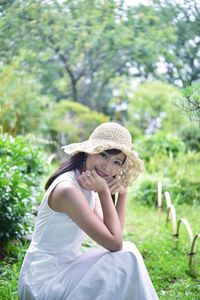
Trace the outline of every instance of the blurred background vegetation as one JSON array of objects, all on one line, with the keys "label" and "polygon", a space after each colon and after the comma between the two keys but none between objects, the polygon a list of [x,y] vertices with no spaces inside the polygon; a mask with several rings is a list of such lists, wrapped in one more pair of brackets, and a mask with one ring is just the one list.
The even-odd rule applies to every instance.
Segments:
[{"label": "blurred background vegetation", "polygon": [[1,246],[0,250],[2,257],[9,242],[30,232],[30,213],[34,213],[42,197],[44,182],[54,167],[48,165],[53,155],[56,165],[64,154],[60,150],[62,145],[86,139],[94,128],[99,124],[110,120],[119,122],[128,128],[132,135],[135,147],[145,162],[145,172],[129,192],[133,197],[146,205],[155,205],[156,185],[159,179],[171,193],[175,203],[183,203],[191,205],[195,208],[200,204],[200,132],[199,128],[200,122],[200,4],[198,0],[152,0],[146,5],[123,0],[85,0],[58,0],[0,0],[0,165],[0,230]]},{"label": "blurred background vegetation", "polygon": [[[62,158],[61,145],[86,139],[94,128],[100,123],[111,120],[120,122],[130,130],[136,148],[145,162],[145,174],[133,189],[133,194],[141,201],[153,205],[155,202],[154,196],[157,179],[161,179],[172,192],[178,202],[199,203],[200,186],[199,169],[200,156],[199,152],[200,144],[200,38],[199,34],[200,22],[200,6],[198,1],[173,1],[169,0],[153,1],[147,5],[128,5],[128,1],[60,1],[56,0],[40,1],[31,0],[27,1],[12,0],[1,1],[0,10],[0,109],[1,131],[1,177],[5,185],[5,178],[17,178],[16,171],[21,174],[19,182],[27,184],[24,175],[35,173],[35,178],[41,165],[47,170],[47,159],[53,152],[56,163]],[[38,147],[44,159],[39,163],[33,148]],[[22,138],[30,149],[26,155],[22,153]],[[2,188],[0,204],[4,205],[5,188]],[[15,204],[21,206],[22,201],[20,193]],[[14,196],[8,191],[12,200]],[[13,162],[8,161],[10,156]],[[43,171],[44,177],[48,175]]]}]

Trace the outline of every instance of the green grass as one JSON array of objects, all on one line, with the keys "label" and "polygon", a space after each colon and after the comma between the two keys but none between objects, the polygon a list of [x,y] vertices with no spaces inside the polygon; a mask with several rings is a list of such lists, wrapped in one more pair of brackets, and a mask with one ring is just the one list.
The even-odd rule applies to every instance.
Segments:
[{"label": "green grass", "polygon": [[[200,263],[198,263],[198,272],[195,277],[188,266],[188,258],[187,254],[189,250],[188,236],[183,226],[181,225],[180,238],[176,249],[173,242],[171,225],[170,220],[166,225],[166,211],[164,211],[159,219],[157,208],[143,206],[136,202],[129,200],[128,205],[126,224],[124,234],[124,239],[135,243],[142,254],[149,273],[160,300],[173,300],[177,299],[184,300],[196,300],[200,299]],[[17,300],[17,284],[20,268],[28,243],[24,245],[19,243],[9,248],[9,254],[4,261],[0,261],[0,300]],[[177,206],[177,220],[185,216],[190,223],[194,234],[200,232],[200,220],[198,210],[200,209],[186,205]],[[196,247],[198,257],[200,262],[200,240],[197,240]],[[84,251],[91,245],[91,241],[85,241]]]},{"label": "green grass", "polygon": [[[173,241],[171,221],[166,222],[167,212],[163,211],[160,218],[156,209],[156,208],[147,207],[140,205],[132,200],[128,204],[128,209],[125,233],[124,235],[126,240],[131,240],[138,248],[144,257],[146,265],[153,283],[160,299],[173,300],[177,299],[184,300],[195,300],[200,299],[200,262],[198,265],[198,272],[195,276],[191,269],[190,271],[188,264],[190,258],[186,255],[189,251],[189,240],[184,226],[180,226],[180,233],[177,248]],[[176,206],[177,220],[184,217],[188,220],[193,230],[193,234],[200,233],[200,222],[198,208],[193,207],[186,205]],[[196,246],[197,254],[200,261],[200,241],[196,241]]]},{"label": "green grass", "polygon": [[18,243],[12,244],[8,247],[8,254],[3,261],[0,261],[0,300],[17,300],[18,298],[17,294],[18,282],[19,274],[24,255],[25,255],[27,247],[28,247],[28,243],[23,244],[20,242],[16,242]]}]

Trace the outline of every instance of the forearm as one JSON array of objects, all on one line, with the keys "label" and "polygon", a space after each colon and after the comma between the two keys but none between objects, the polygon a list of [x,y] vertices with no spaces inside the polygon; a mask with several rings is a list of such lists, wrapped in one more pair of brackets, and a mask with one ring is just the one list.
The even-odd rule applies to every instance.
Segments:
[{"label": "forearm", "polygon": [[103,214],[103,221],[106,226],[110,232],[113,236],[113,237],[122,242],[122,238],[121,227],[120,221],[116,210],[113,203],[110,193],[109,189],[105,189],[107,190],[98,193],[102,208]]},{"label": "forearm", "polygon": [[121,231],[123,231],[125,220],[126,205],[127,199],[127,190],[125,193],[121,194],[118,195],[117,203],[116,205],[116,209],[118,216],[121,227]]}]

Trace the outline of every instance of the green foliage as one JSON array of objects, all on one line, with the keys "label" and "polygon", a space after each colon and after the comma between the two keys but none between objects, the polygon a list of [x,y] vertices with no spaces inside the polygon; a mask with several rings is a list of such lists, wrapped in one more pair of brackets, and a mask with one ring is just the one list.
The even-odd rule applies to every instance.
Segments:
[{"label": "green foliage", "polygon": [[186,145],[187,150],[190,151],[195,151],[199,152],[200,150],[200,131],[198,127],[193,125],[188,126],[180,127],[179,135],[183,141]]},{"label": "green foliage", "polygon": [[70,101],[63,100],[56,104],[52,108],[52,119],[49,119],[49,129],[51,133],[53,140],[59,144],[65,145],[69,143],[77,142],[88,138],[94,128],[98,125],[104,122],[109,121],[109,118],[103,114],[92,110],[82,104]]},{"label": "green foliage", "polygon": [[187,86],[184,90],[183,88],[182,93],[177,100],[177,103],[179,106],[192,121],[196,124],[200,125],[200,82],[196,82],[190,86]]},{"label": "green foliage", "polygon": [[199,179],[193,178],[192,177],[189,181],[187,176],[183,176],[179,178],[174,182],[171,182],[171,183],[168,189],[171,193],[173,198],[176,203],[180,203],[181,204],[186,203],[192,205],[199,205],[200,203],[200,197],[199,199],[200,191],[200,183]]},{"label": "green foliage", "polygon": [[156,80],[147,80],[140,84],[137,80],[129,79],[121,76],[118,78],[113,78],[112,83],[113,94],[106,112],[111,116],[111,118],[119,121],[123,123],[128,127],[134,138],[138,137],[145,134],[153,134],[160,130],[166,133],[172,132],[176,133],[179,127],[188,122],[180,108],[181,107],[176,106],[175,102],[180,95],[180,91],[172,85]]},{"label": "green foliage", "polygon": [[[175,300],[173,299],[195,300],[199,299],[200,283],[199,285],[200,273],[200,265],[198,261],[198,274],[195,276],[189,271],[188,262],[189,257],[187,255],[189,247],[187,233],[181,228],[180,233],[180,237],[177,249],[173,248],[171,223],[166,224],[166,210],[164,210],[159,220],[155,208],[144,206],[135,201],[133,196],[129,192],[128,206],[126,220],[126,224],[124,232],[124,240],[128,240],[134,243],[142,254],[143,258],[151,279],[158,294],[159,300]],[[24,245],[17,243],[12,250],[13,250],[5,260],[0,262],[0,300],[17,300],[17,286],[21,264],[27,248],[28,244]],[[199,215],[199,211],[188,205],[176,206],[177,212],[177,218],[186,217],[190,223],[194,233],[198,232],[200,224]],[[197,257],[199,258],[200,252],[199,245],[200,239],[196,246]],[[84,251],[89,250],[87,249],[95,244],[90,242],[85,245]]]},{"label": "green foliage", "polygon": [[40,192],[41,192],[40,185],[44,170],[44,159],[39,148],[30,143],[27,138],[19,136],[14,138],[5,134],[0,136],[0,214],[0,237],[2,245],[7,243],[10,240],[22,237],[29,228],[31,217],[31,213],[33,210]]},{"label": "green foliage", "polygon": [[12,57],[24,54],[22,68],[26,67],[30,74],[35,75],[35,79],[41,83],[43,94],[53,95],[55,99],[68,98],[97,110],[106,107],[112,95],[110,83],[113,78],[123,75],[130,76],[130,69],[136,69],[137,76],[147,76],[155,67],[168,42],[174,41],[174,27],[163,24],[153,7],[141,7],[129,6],[125,8],[123,1],[111,1],[107,0],[102,2],[97,0],[89,1],[54,1],[48,2],[31,0],[26,2],[17,0],[12,5],[7,7],[1,19],[0,43],[2,46],[0,52],[2,61],[6,64],[10,63]]},{"label": "green foliage", "polygon": [[29,242],[27,242],[23,243],[18,240],[17,242],[13,243],[13,242],[8,245],[8,248],[12,248],[11,251],[8,249],[6,256],[4,260],[0,260],[0,300],[18,300],[18,286],[19,274],[24,256],[28,246],[29,246]]},{"label": "green foliage", "polygon": [[127,6],[125,1],[105,1],[101,2],[97,0],[89,1],[53,1],[49,2],[32,0],[26,1],[14,0],[16,1],[5,1],[0,6],[1,16],[0,25],[1,29],[0,36],[1,47],[0,52],[2,64],[12,64],[13,58],[23,57],[21,68],[34,77],[36,82],[40,84],[42,94],[50,95],[56,100],[67,98],[84,104],[93,109],[100,109],[107,108],[109,102],[112,97],[112,79],[121,76],[126,76],[131,79],[133,75],[143,79],[150,75],[168,81],[173,84],[187,86],[199,79],[199,47],[198,34],[200,18],[198,0],[191,4],[187,1],[180,2],[171,0],[165,1],[154,0],[152,5],[141,5]]},{"label": "green foliage", "polygon": [[199,0],[188,1],[186,0],[182,1],[174,0],[154,0],[153,5],[157,12],[160,17],[160,21],[167,26],[174,26],[174,34],[175,38],[172,43],[169,42],[165,50],[165,53],[162,58],[162,66],[164,65],[165,70],[163,76],[165,78],[171,83],[175,83],[179,86],[190,86],[194,82],[200,79],[200,66],[198,63],[200,56],[199,52],[200,48],[199,37],[200,15],[200,5]]},{"label": "green foliage", "polygon": [[174,135],[170,134],[167,134],[167,135],[162,132],[158,132],[158,133],[151,136],[146,136],[138,142],[138,145],[140,149],[140,154],[143,159],[147,162],[149,162],[153,156],[157,158],[161,157],[169,157],[173,159],[174,158],[180,153],[184,153],[185,149],[185,145],[182,140],[178,137]]},{"label": "green foliage", "polygon": [[184,117],[179,108],[175,106],[174,100],[180,95],[179,90],[169,84],[157,81],[146,81],[131,90],[129,86],[128,94],[129,93],[127,113],[128,113],[126,124],[130,128],[134,126],[140,129],[141,133],[152,134],[160,130],[167,132],[176,132],[178,127],[185,123]]},{"label": "green foliage", "polygon": [[45,121],[42,112],[47,103],[46,97],[40,95],[40,88],[39,84],[35,80],[33,76],[27,74],[24,69],[21,69],[21,60],[19,57],[14,59],[10,65],[6,65],[0,68],[0,112],[1,126],[4,132],[9,133],[13,135],[21,134],[25,134],[29,132],[37,132],[42,131]]},{"label": "green foliage", "polygon": [[[143,178],[140,179],[137,184],[135,188],[134,185],[131,189],[131,194],[133,195],[134,199],[143,204],[144,205],[150,206],[154,206],[154,208],[157,204],[157,184],[161,179],[161,177],[159,175],[155,175],[151,174],[153,175],[143,175]],[[166,178],[162,178],[162,180],[162,181],[164,185],[167,180]]]},{"label": "green foliage", "polygon": [[[137,188],[133,192],[134,198],[141,203],[145,205],[152,206],[156,206],[157,196],[157,184],[160,180],[162,182],[164,191],[169,191],[174,203],[178,204],[182,204],[186,203],[192,205],[200,205],[200,197],[199,199],[200,191],[200,181],[199,176],[195,177],[189,177],[186,171],[185,173],[179,174],[176,178],[176,174],[171,174],[167,177],[160,173],[149,175],[144,176],[138,183]],[[189,174],[194,167],[190,166]],[[196,174],[198,171],[198,167],[195,167]],[[195,162],[199,164],[200,158]],[[174,172],[176,171],[174,166]],[[156,164],[156,160],[154,163]],[[164,164],[162,167],[164,168]],[[164,200],[164,193],[163,198]]]},{"label": "green foliage", "polygon": [[[144,257],[144,261],[153,283],[158,294],[159,299],[164,300],[184,299],[191,300],[199,299],[199,294],[200,286],[199,282],[200,276],[200,265],[198,262],[198,272],[195,277],[193,273],[188,266],[189,257],[186,255],[189,251],[189,246],[187,233],[185,229],[181,227],[178,245],[176,249],[174,247],[171,222],[166,223],[167,212],[164,208],[159,219],[158,212],[152,207],[143,206],[136,202],[134,197],[130,192],[129,196],[125,234],[125,240],[130,240],[134,242]],[[175,205],[178,219],[185,217],[188,219],[194,233],[198,233],[200,224],[199,215],[199,210],[189,205]],[[197,241],[196,249],[198,259],[200,254],[199,241]]]},{"label": "green foliage", "polygon": [[141,149],[140,153],[145,162],[145,168],[147,173],[141,179],[135,191],[135,197],[141,202],[150,205],[155,205],[156,197],[157,182],[162,181],[165,190],[169,191],[175,203],[200,204],[200,178],[199,173],[200,153],[194,152],[185,152],[185,144],[177,137],[161,134],[157,134],[153,136],[147,137],[140,141],[139,149]]}]

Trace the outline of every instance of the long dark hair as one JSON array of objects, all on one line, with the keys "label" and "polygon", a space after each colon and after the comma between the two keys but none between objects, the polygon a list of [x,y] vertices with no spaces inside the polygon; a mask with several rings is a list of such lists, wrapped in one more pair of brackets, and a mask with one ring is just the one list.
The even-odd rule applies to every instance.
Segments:
[{"label": "long dark hair", "polygon": [[50,176],[45,185],[45,189],[46,191],[49,187],[57,177],[64,173],[68,172],[75,169],[80,169],[83,165],[84,162],[86,158],[86,153],[82,152],[80,152],[74,155],[75,156],[70,156],[66,161],[62,162],[59,168]]},{"label": "long dark hair", "polygon": [[[72,156],[62,163],[58,169],[50,176],[45,185],[45,189],[46,191],[49,187],[57,177],[64,173],[68,172],[75,169],[81,169],[86,159],[87,155],[87,154],[83,152],[80,152]],[[117,149],[110,149],[108,150],[104,150],[107,152],[111,155],[116,155],[120,153],[121,153],[121,151]],[[113,202],[115,203],[115,195],[112,195]],[[125,158],[122,164],[125,162],[126,158]]]}]

